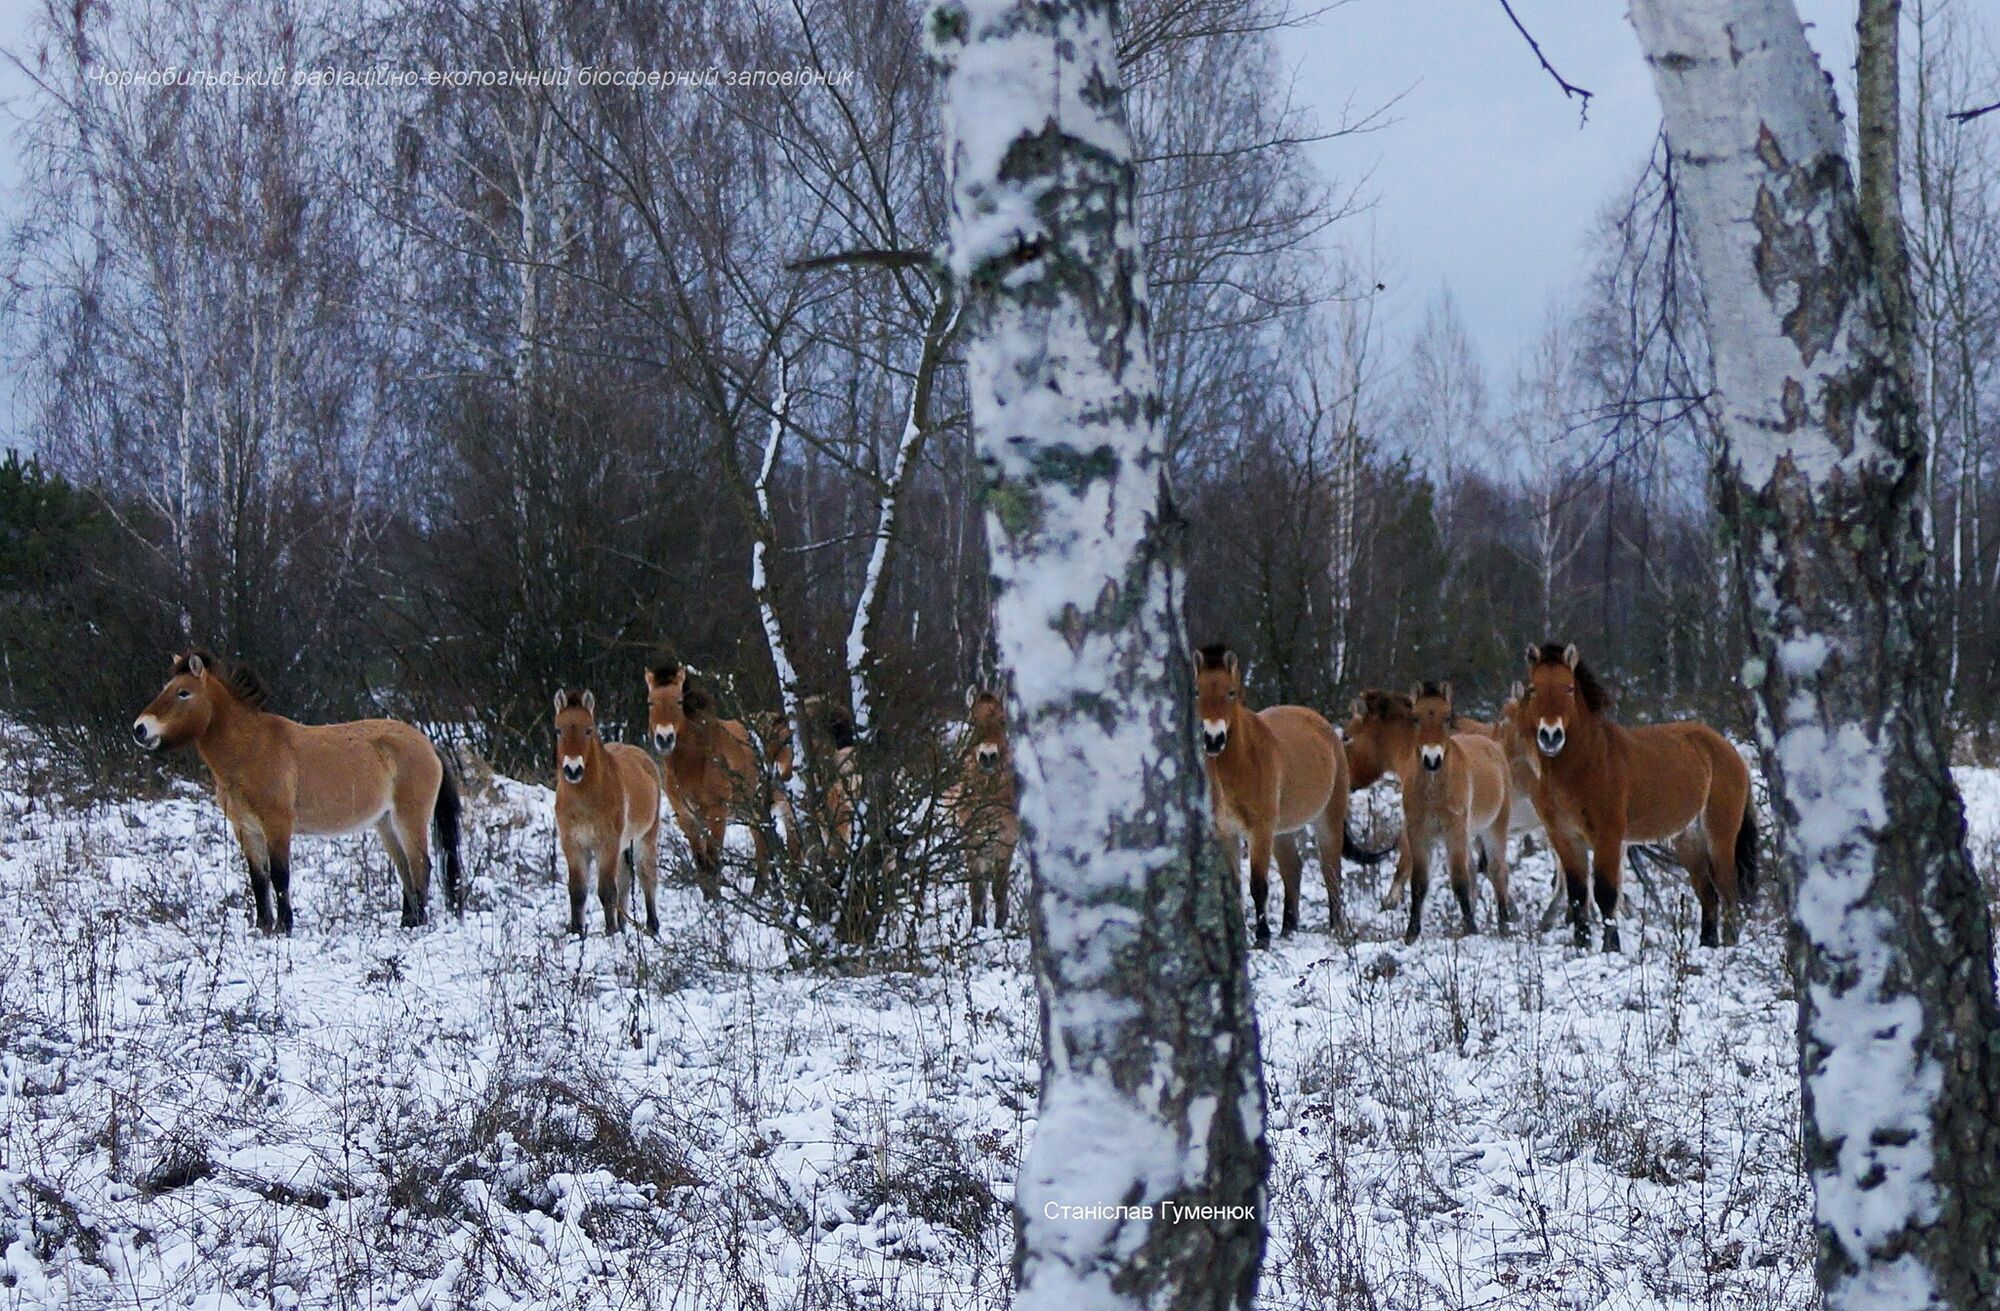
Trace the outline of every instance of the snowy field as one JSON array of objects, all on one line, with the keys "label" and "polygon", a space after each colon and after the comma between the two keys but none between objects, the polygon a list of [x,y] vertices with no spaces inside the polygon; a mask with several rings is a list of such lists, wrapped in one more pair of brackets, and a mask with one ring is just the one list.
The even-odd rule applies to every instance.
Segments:
[{"label": "snowy field", "polygon": [[[467,829],[473,907],[462,922],[398,930],[391,873],[374,842],[303,840],[295,853],[296,937],[259,939],[240,912],[241,866],[215,805],[201,793],[71,811],[14,784],[0,795],[0,1307],[542,1307],[967,1308],[1005,1305],[1011,1176],[1035,1124],[1037,1013],[1022,942],[993,937],[919,975],[832,977],[786,971],[773,936],[677,886],[665,897],[661,940],[567,940],[547,790],[504,782],[471,797]],[[1775,924],[1761,917],[1736,951],[1695,950],[1694,904],[1677,875],[1655,874],[1631,955],[1609,959],[1525,936],[1451,940],[1452,898],[1434,889],[1428,937],[1404,948],[1398,914],[1375,911],[1376,877],[1349,869],[1353,943],[1310,931],[1255,958],[1275,1148],[1264,1305],[1402,1308],[1756,1308],[1813,1306],[1807,1203],[1795,1137],[1794,1018]],[[2000,775],[1968,771],[1976,846],[1989,856],[2000,833]],[[1530,925],[1547,894],[1547,858],[1530,857],[1515,875]],[[1323,931],[1326,910],[1308,869],[1306,925]]]}]

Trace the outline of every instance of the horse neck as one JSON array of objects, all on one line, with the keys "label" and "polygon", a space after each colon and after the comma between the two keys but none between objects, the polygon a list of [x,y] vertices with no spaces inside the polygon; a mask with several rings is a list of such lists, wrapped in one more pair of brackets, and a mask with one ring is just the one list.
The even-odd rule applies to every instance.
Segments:
[{"label": "horse neck", "polygon": [[1264,763],[1270,754],[1267,728],[1258,714],[1240,700],[1232,704],[1227,719],[1227,740],[1224,750],[1217,756],[1211,758],[1216,767],[1231,776],[1250,773]]},{"label": "horse neck", "polygon": [[719,719],[711,714],[685,715],[681,738],[670,758],[672,770],[683,782],[697,781],[707,774],[716,751],[717,736],[721,732]]},{"label": "horse neck", "polygon": [[264,721],[276,718],[267,712],[240,702],[225,692],[216,696],[208,723],[196,741],[197,751],[214,776],[234,778],[256,762],[262,740],[266,735]]},{"label": "horse neck", "polygon": [[1570,744],[1552,760],[1544,758],[1541,767],[1559,779],[1569,781],[1601,778],[1607,759],[1621,743],[1622,728],[1608,718],[1581,705],[1579,697],[1579,709],[1569,725]]}]

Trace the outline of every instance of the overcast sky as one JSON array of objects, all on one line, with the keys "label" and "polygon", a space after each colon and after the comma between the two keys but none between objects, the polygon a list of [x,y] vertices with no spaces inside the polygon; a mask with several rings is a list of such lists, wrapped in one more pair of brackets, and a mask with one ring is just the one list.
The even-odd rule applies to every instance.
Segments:
[{"label": "overcast sky", "polygon": [[[1317,107],[1323,125],[1336,122],[1349,98],[1362,110],[1402,97],[1380,132],[1336,140],[1319,147],[1321,167],[1334,179],[1353,181],[1369,174],[1373,209],[1347,227],[1349,243],[1374,249],[1382,264],[1391,333],[1414,329],[1428,301],[1449,285],[1496,392],[1511,374],[1517,351],[1539,332],[1545,306],[1579,274],[1585,240],[1603,206],[1638,174],[1658,131],[1658,104],[1622,0],[1513,0],[1516,11],[1565,79],[1592,92],[1587,120],[1542,69],[1497,0],[1346,0],[1282,39],[1297,71],[1296,99]],[[1813,45],[1841,83],[1851,80],[1853,1],[1802,0]]]},{"label": "overcast sky", "polygon": [[[1496,391],[1512,371],[1517,349],[1537,331],[1546,305],[1565,292],[1579,269],[1584,239],[1601,207],[1635,174],[1657,131],[1657,105],[1621,0],[1514,0],[1516,9],[1563,75],[1593,92],[1587,124],[1540,67],[1496,0],[1347,0],[1282,39],[1297,72],[1296,96],[1331,124],[1348,103],[1366,109],[1402,97],[1382,131],[1325,143],[1317,152],[1328,175],[1351,184],[1367,175],[1372,209],[1343,228],[1343,239],[1377,252],[1391,331],[1408,331],[1441,288],[1451,288]],[[1851,77],[1853,0],[1802,0],[1815,46],[1843,84]],[[0,212],[19,181],[12,143],[25,87],[10,67],[0,66]],[[15,50],[35,0],[0,0],[0,44]],[[25,438],[25,418],[12,406],[10,380],[0,375],[0,444]]]}]

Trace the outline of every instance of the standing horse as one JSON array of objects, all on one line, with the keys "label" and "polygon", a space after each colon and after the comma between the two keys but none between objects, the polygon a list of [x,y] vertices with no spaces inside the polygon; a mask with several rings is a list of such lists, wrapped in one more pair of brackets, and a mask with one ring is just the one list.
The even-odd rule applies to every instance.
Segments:
[{"label": "standing horse", "polygon": [[645,750],[623,743],[602,743],[594,718],[594,695],[587,691],[557,691],[554,702],[558,773],[555,806],[558,840],[567,864],[571,933],[581,936],[584,930],[582,914],[588,877],[594,867],[606,935],[622,931],[633,876],[636,872],[645,903],[647,933],[658,935],[656,896],[662,775]]},{"label": "standing horse", "polygon": [[997,693],[975,686],[966,691],[967,736],[960,778],[951,790],[951,807],[966,846],[969,869],[972,925],[984,927],[989,880],[993,891],[995,927],[1004,929],[1007,923],[1011,865],[1019,834],[1016,789],[1004,705]]},{"label": "standing horse", "polygon": [[[1740,755],[1719,733],[1695,720],[1627,729],[1608,718],[1608,695],[1581,659],[1575,644],[1528,646],[1529,682],[1514,714],[1518,733],[1532,740],[1541,758],[1541,783],[1534,800],[1564,873],[1575,944],[1587,945],[1587,895],[1593,893],[1602,918],[1604,951],[1618,950],[1617,916],[1626,844],[1663,842],[1687,870],[1701,905],[1701,944],[1714,947],[1738,937],[1740,899],[1754,894],[1757,859],[1748,770]],[[1718,904],[1725,922],[1718,933]]]},{"label": "standing horse", "polygon": [[[678,824],[692,851],[699,885],[708,899],[718,899],[726,828],[733,814],[755,814],[760,791],[758,753],[743,722],[719,718],[707,693],[689,684],[687,668],[671,662],[645,671],[649,708],[649,735],[655,750],[666,760],[665,790]],[[760,885],[767,862],[767,848],[761,825],[752,825]]]},{"label": "standing horse", "polygon": [[1344,734],[1356,775],[1371,783],[1390,774],[1402,783],[1402,834],[1394,878],[1382,896],[1382,910],[1397,904],[1406,886],[1414,888],[1407,941],[1416,940],[1424,892],[1430,885],[1430,852],[1442,841],[1467,931],[1478,931],[1472,910],[1472,855],[1478,856],[1478,870],[1491,880],[1502,928],[1514,920],[1514,902],[1508,893],[1508,838],[1516,813],[1533,809],[1518,805],[1504,750],[1482,723],[1453,715],[1451,683],[1425,683],[1406,693],[1371,688],[1356,697]]},{"label": "standing horse", "polygon": [[1341,873],[1348,791],[1348,769],[1344,748],[1332,725],[1316,712],[1301,706],[1277,706],[1253,713],[1243,701],[1238,658],[1228,646],[1216,643],[1197,650],[1194,660],[1199,718],[1213,813],[1233,874],[1239,838],[1249,840],[1251,896],[1255,906],[1257,943],[1267,946],[1271,937],[1267,914],[1269,864],[1275,852],[1284,884],[1283,933],[1289,935],[1297,928],[1302,860],[1294,834],[1305,827],[1314,829],[1334,929],[1344,925]]},{"label": "standing horse", "polygon": [[290,848],[294,835],[338,835],[373,826],[402,884],[402,926],[425,922],[431,866],[427,822],[444,853],[446,897],[454,912],[463,913],[463,888],[459,846],[461,801],[443,754],[420,730],[396,720],[374,719],[327,725],[303,725],[263,709],[267,690],[248,666],[226,665],[205,650],[174,657],[169,681],[133,724],[134,737],[146,750],[172,750],[192,743],[210,770],[219,802],[246,858],[255,922],[261,931],[291,933]]},{"label": "standing horse", "polygon": [[1475,845],[1495,893],[1497,922],[1504,929],[1514,918],[1508,885],[1508,841],[1511,804],[1510,769],[1502,746],[1488,733],[1465,730],[1454,714],[1450,683],[1423,683],[1410,694],[1413,758],[1402,765],[1405,842],[1409,867],[1411,902],[1405,942],[1414,942],[1419,935],[1432,847],[1441,841],[1446,849],[1450,882],[1462,914],[1464,932],[1478,932],[1472,897],[1472,851]]}]

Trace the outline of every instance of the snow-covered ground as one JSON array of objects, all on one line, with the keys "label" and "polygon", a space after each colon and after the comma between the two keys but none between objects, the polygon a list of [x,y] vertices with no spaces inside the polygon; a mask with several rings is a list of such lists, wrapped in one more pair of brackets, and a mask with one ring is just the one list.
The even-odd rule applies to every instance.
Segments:
[{"label": "snow-covered ground", "polygon": [[[303,840],[295,852],[296,936],[260,939],[240,913],[241,868],[218,811],[203,794],[77,809],[0,785],[0,1307],[997,1307],[1005,1304],[1011,1176],[1035,1122],[1036,1008],[1021,942],[994,937],[943,954],[930,973],[840,978],[785,969],[775,936],[677,886],[665,897],[661,940],[566,939],[548,791],[503,781],[472,800],[467,823],[472,911],[416,932],[397,929],[392,875],[373,841]],[[1654,875],[1639,947],[1612,959],[1524,936],[1451,940],[1452,898],[1433,891],[1429,937],[1404,948],[1398,914],[1375,911],[1376,881],[1349,867],[1348,904],[1363,930],[1351,944],[1312,930],[1254,959],[1276,1152],[1263,1302],[1270,1307],[1807,1307],[1814,1303],[1796,1124],[1793,1018],[1776,925],[1761,918],[1733,952],[1695,950],[1693,901],[1674,875]],[[2000,774],[1964,771],[1978,849],[2000,842]],[[1515,871],[1530,924],[1549,886],[1545,856]],[[1326,909],[1308,869],[1306,925],[1323,930]]]}]

